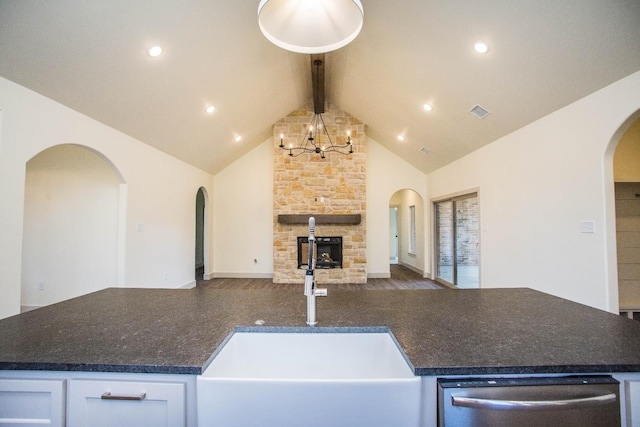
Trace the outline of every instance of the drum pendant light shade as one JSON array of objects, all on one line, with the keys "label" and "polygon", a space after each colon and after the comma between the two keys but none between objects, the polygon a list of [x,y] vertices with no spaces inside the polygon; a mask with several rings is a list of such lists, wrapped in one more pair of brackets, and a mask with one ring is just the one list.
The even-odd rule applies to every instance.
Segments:
[{"label": "drum pendant light shade", "polygon": [[362,27],[364,14],[362,5],[359,0],[262,0],[258,7],[258,21],[260,29],[265,37],[274,44],[288,51],[307,54],[313,54],[329,52],[345,46],[356,38]]}]

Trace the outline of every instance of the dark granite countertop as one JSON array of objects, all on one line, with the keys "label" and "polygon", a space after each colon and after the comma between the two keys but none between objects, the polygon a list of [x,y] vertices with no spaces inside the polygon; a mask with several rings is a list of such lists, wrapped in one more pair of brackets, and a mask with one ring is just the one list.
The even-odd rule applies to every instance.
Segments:
[{"label": "dark granite countertop", "polygon": [[[46,370],[200,374],[209,363],[214,352],[236,327],[250,327],[267,331],[275,327],[298,330],[331,331],[338,327],[353,332],[372,327],[386,327],[393,333],[418,375],[453,375],[610,372],[640,372],[640,322],[628,319],[529,289],[348,291],[330,289],[328,298],[318,298],[318,326],[313,328],[305,325],[305,301],[302,284],[299,291],[284,290],[222,290],[202,289],[180,290],[111,288],[42,308],[0,321],[0,370]],[[265,320],[264,326],[254,326],[257,319]]]}]

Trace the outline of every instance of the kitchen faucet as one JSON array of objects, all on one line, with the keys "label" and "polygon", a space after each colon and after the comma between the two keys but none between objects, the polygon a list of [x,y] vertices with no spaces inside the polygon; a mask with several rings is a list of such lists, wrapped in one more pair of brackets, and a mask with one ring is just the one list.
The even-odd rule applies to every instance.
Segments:
[{"label": "kitchen faucet", "polygon": [[309,217],[309,235],[308,239],[309,247],[309,256],[305,278],[304,294],[307,298],[307,310],[306,323],[311,326],[317,325],[316,312],[316,296],[327,296],[327,289],[319,289],[315,287],[314,264],[313,254],[315,239],[314,233],[315,227],[315,217]]}]

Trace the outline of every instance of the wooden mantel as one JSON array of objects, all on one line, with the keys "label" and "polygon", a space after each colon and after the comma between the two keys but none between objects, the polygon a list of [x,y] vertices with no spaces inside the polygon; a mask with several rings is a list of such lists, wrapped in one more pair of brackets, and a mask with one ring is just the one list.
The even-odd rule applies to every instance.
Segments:
[{"label": "wooden mantel", "polygon": [[357,225],[361,223],[361,214],[285,214],[280,214],[278,217],[278,223],[290,225],[299,225],[308,224],[309,218],[313,216],[315,219],[315,225],[339,224],[344,225]]}]

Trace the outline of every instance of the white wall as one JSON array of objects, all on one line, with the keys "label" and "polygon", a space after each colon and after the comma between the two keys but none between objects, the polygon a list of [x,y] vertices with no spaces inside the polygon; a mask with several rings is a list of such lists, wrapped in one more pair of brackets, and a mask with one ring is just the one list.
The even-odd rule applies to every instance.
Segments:
[{"label": "white wall", "polygon": [[[449,165],[428,175],[429,199],[478,188],[481,226],[481,282],[484,287],[529,287],[613,312],[617,311],[617,291],[613,197],[611,146],[618,142],[621,126],[628,126],[630,118],[640,107],[640,71],[520,129]],[[594,221],[595,234],[580,233],[580,221]]]},{"label": "white wall", "polygon": [[269,139],[217,174],[214,179],[214,192],[216,196],[216,202],[213,207],[214,224],[213,229],[214,264],[213,277],[272,277],[273,271],[273,139]]},{"label": "white wall", "polygon": [[[273,273],[273,146],[273,140],[269,139],[215,176],[214,190],[216,197],[214,208],[214,277],[270,277]],[[369,138],[367,149],[367,268],[369,277],[389,277],[389,202],[396,191],[404,189],[414,189],[424,201],[426,192],[426,175],[393,154]],[[419,267],[424,266],[424,256],[415,262]],[[258,259],[258,264],[253,263],[253,259]]]},{"label": "white wall", "polygon": [[3,113],[0,154],[0,292],[0,318],[19,313],[20,303],[21,264],[26,162],[37,154],[49,147],[61,144],[77,144],[89,147],[100,153],[112,163],[122,176],[119,209],[123,214],[119,223],[118,260],[123,271],[119,271],[119,282],[126,286],[149,287],[178,287],[194,284],[195,220],[195,200],[198,188],[202,186],[210,191],[213,183],[212,176],[96,121],[0,77],[0,109]]},{"label": "white wall", "polygon": [[[422,204],[420,211],[424,213],[425,223],[428,219],[428,212],[423,205],[427,198],[427,182],[426,175],[391,152],[375,141],[369,138],[367,142],[367,267],[368,277],[389,277],[389,249],[390,245],[389,236],[389,207],[392,196],[398,191],[407,189],[415,191],[420,197],[414,202],[418,205]],[[429,256],[426,246],[420,255],[415,259],[416,267],[426,272],[425,266]],[[423,237],[417,241],[428,242],[428,231],[426,226],[419,230]]]},{"label": "white wall", "polygon": [[[526,286],[607,310],[617,311],[617,294],[614,235],[612,154],[615,143],[640,107],[640,71],[521,129],[445,167],[426,176],[369,138],[367,146],[367,265],[369,277],[389,275],[388,205],[397,190],[412,189],[425,201],[473,189],[479,189],[481,229],[481,278],[484,287]],[[0,235],[3,239],[0,248],[0,318],[19,311],[26,161],[50,146],[69,143],[85,145],[105,155],[119,171],[127,188],[120,200],[126,206],[118,255],[124,265],[123,282],[124,286],[175,287],[192,284],[194,262],[195,198],[199,187],[205,187],[210,195],[210,222],[213,226],[214,252],[206,272],[266,276],[272,273],[272,140],[267,141],[214,177],[7,80],[0,79],[0,109],[2,116],[0,139]],[[595,221],[595,234],[580,233],[580,221]],[[429,208],[425,208],[425,223],[430,223]],[[426,243],[429,227],[424,229]],[[430,256],[426,247],[424,261]]]},{"label": "white wall", "polygon": [[119,177],[108,162],[92,150],[78,145],[66,144],[47,149],[27,162],[23,234],[21,306],[43,306],[117,284],[117,274]]},{"label": "white wall", "polygon": [[[425,268],[425,248],[429,246],[425,244],[425,205],[423,200],[418,193],[412,190],[400,190],[393,195],[389,204],[398,207],[398,263],[402,265],[410,267],[414,271],[421,272],[426,278],[430,273]],[[414,253],[410,253],[410,235],[411,231],[410,218],[410,207],[415,206],[416,245]]]}]

